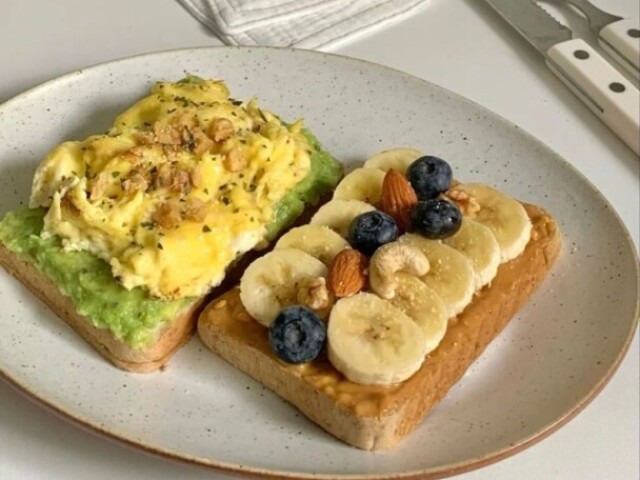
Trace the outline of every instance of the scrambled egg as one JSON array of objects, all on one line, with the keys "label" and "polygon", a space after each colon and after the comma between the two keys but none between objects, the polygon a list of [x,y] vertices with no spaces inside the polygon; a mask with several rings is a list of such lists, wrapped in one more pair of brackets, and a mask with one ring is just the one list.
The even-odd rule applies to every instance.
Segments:
[{"label": "scrambled egg", "polygon": [[288,126],[252,101],[245,103],[231,99],[227,88],[222,82],[189,78],[176,83],[157,83],[149,95],[121,114],[108,134],[92,136],[83,141],[64,142],[49,153],[35,173],[30,205],[49,207],[42,234],[61,236],[65,250],[86,250],[109,262],[114,276],[127,288],[142,286],[154,296],[171,299],[204,294],[223,279],[226,267],[240,254],[253,248],[266,238],[266,225],[273,219],[273,206],[310,171],[311,148],[301,133],[301,123]]}]

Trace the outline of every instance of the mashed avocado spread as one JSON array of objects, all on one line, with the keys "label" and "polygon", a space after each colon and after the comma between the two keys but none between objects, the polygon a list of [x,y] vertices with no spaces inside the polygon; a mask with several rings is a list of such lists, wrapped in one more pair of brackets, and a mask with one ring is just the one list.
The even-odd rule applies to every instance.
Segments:
[{"label": "mashed avocado spread", "polygon": [[[194,298],[184,298],[176,300],[165,300],[152,298],[139,286],[128,291],[114,279],[109,264],[86,251],[67,252],[63,250],[60,239],[54,235],[44,239],[41,235],[46,208],[25,209],[7,213],[0,222],[0,241],[23,260],[31,262],[57,285],[61,292],[72,298],[78,313],[87,318],[95,327],[110,330],[115,337],[136,349],[143,348],[153,340],[155,332],[164,322],[173,318],[182,310],[192,304]],[[316,203],[322,195],[331,190],[343,175],[340,163],[320,148],[318,141],[306,130],[305,135],[312,148],[311,167],[307,175],[275,205],[272,220],[267,227],[268,237],[273,238],[303,212],[306,204]]]}]

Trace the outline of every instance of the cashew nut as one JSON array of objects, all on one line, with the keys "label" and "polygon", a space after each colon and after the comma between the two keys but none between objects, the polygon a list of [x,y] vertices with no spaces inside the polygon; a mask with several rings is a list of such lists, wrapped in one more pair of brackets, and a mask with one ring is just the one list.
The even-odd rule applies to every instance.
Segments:
[{"label": "cashew nut", "polygon": [[419,250],[414,247],[396,242],[391,242],[377,249],[370,260],[369,273],[369,280],[372,290],[381,297],[385,299],[391,299],[395,297],[398,284],[396,273],[402,272],[417,276],[424,276],[429,270],[430,266],[427,257]]}]

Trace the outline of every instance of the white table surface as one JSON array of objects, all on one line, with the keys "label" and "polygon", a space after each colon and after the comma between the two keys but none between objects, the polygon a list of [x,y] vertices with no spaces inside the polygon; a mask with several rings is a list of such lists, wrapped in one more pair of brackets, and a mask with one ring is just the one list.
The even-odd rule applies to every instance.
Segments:
[{"label": "white table surface", "polygon": [[[601,123],[552,76],[536,53],[479,0],[433,0],[410,19],[360,37],[332,51],[394,67],[446,87],[485,106],[517,124],[550,146],[591,179],[613,204],[631,232],[637,249],[639,233],[639,161]],[[84,0],[0,0],[0,102],[41,82],[79,68],[140,53],[221,43],[172,0],[114,0],[95,2]],[[49,413],[0,380],[0,479],[104,479],[125,478],[150,479],[179,478],[183,479],[228,478],[216,472],[155,457],[89,433]],[[511,458],[457,478],[466,480],[609,479],[639,479],[639,366],[638,333],[620,369],[599,397],[576,418],[546,440]],[[639,15],[638,0],[598,0],[600,6],[627,16]],[[575,16],[569,23],[593,44],[594,39]]]}]

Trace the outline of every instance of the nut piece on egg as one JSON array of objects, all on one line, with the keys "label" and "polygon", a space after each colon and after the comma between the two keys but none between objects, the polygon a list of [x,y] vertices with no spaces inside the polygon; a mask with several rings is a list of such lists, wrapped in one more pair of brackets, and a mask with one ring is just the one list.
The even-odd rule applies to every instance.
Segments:
[{"label": "nut piece on egg", "polygon": [[153,127],[156,139],[157,142],[161,144],[174,145],[180,145],[182,142],[182,136],[180,131],[171,125],[168,125],[164,123],[157,121]]},{"label": "nut piece on egg", "polygon": [[231,172],[239,171],[245,168],[248,163],[245,155],[242,149],[238,147],[233,147],[227,154],[224,161],[224,165],[227,170]]},{"label": "nut piece on egg", "polygon": [[233,123],[229,120],[225,118],[214,118],[211,122],[208,129],[208,134],[210,138],[217,142],[223,141],[231,137],[235,133],[235,129]]},{"label": "nut piece on egg", "polygon": [[184,218],[188,220],[192,220],[197,222],[201,222],[205,220],[209,211],[209,204],[206,202],[198,198],[191,198],[186,204],[184,208]]},{"label": "nut piece on egg", "polygon": [[157,207],[152,216],[152,220],[163,228],[168,229],[176,228],[180,223],[182,221],[180,207],[176,202],[165,202]]}]

